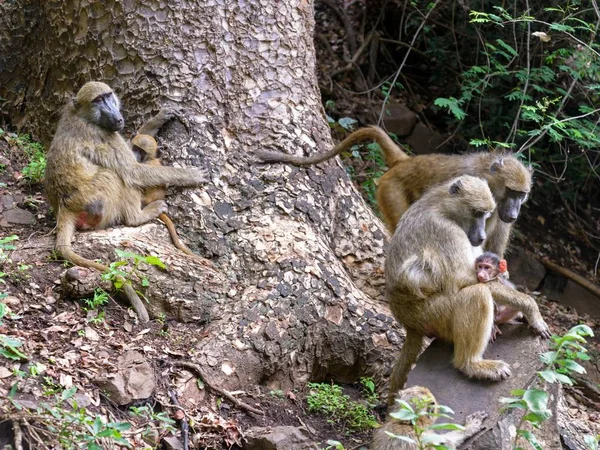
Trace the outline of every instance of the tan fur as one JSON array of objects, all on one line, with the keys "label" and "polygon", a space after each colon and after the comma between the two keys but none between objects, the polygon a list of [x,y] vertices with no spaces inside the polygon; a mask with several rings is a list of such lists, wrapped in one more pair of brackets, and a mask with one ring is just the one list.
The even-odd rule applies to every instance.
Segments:
[{"label": "tan fur", "polygon": [[[414,426],[409,421],[403,421],[390,417],[383,426],[375,431],[371,445],[369,450],[416,450],[418,446],[392,437],[386,433],[391,433],[397,436],[405,436],[415,440]],[[397,392],[396,399],[406,401],[417,412],[427,408],[429,412],[436,412],[438,404],[434,396],[427,388],[419,386],[414,386]],[[461,431],[456,430],[442,435],[444,439],[444,443],[449,449],[454,449],[467,439],[482,429],[482,423],[488,415],[483,412],[476,412],[466,418],[465,426],[465,430]],[[417,420],[417,426],[423,428],[436,422],[436,418],[426,415]],[[401,409],[396,406],[395,411]]]},{"label": "tan fur", "polygon": [[[492,194],[483,179],[465,175],[433,187],[409,208],[400,220],[390,244],[385,268],[387,298],[394,316],[407,330],[406,340],[393,370],[390,384],[392,394],[402,388],[425,343],[425,337],[431,334],[454,344],[454,365],[469,377],[497,380],[510,376],[510,367],[503,361],[484,360],[482,356],[489,339],[494,319],[494,300],[523,312],[531,327],[544,337],[549,337],[548,329],[533,298],[499,283],[479,283],[474,268],[475,257],[468,233],[474,222],[482,229],[484,221],[476,221],[475,211],[492,212],[496,206]],[[452,190],[458,183],[459,189]]]},{"label": "tan fur", "polygon": [[[297,165],[311,165],[328,160],[364,140],[368,139],[376,141],[382,149],[389,170],[379,180],[377,191],[377,203],[387,227],[392,234],[398,222],[409,206],[422,196],[432,186],[466,174],[480,177],[486,179],[500,209],[504,206],[508,195],[507,188],[526,194],[531,190],[531,172],[511,154],[487,153],[474,153],[462,155],[452,155],[432,154],[410,157],[379,127],[373,126],[357,130],[329,152],[305,158],[274,152],[257,152],[257,157],[266,162],[285,162]],[[497,210],[488,221],[486,228],[488,238],[483,248],[503,256],[509,240],[512,224],[501,221]]]},{"label": "tan fur", "polygon": [[[131,141],[132,147],[134,151],[140,151],[146,153],[142,163],[154,166],[162,166],[162,162],[160,158],[156,158],[158,147],[156,140],[151,135],[145,134],[137,134]],[[194,257],[198,257],[184,244],[180,240],[174,224],[170,218],[166,213],[161,213],[158,217],[166,226],[173,242],[174,246],[186,254]],[[165,186],[149,188],[145,191],[142,201],[142,205],[145,206],[155,201],[165,199]],[[146,123],[146,131],[152,132]],[[159,129],[162,125],[162,122],[158,127]]]},{"label": "tan fur", "polygon": [[[99,229],[118,224],[137,226],[153,219],[166,210],[166,204],[162,201],[156,201],[141,209],[142,190],[150,187],[167,185],[196,186],[206,181],[206,173],[198,170],[146,166],[137,162],[128,144],[119,133],[102,127],[93,112],[98,110],[94,101],[100,98],[113,95],[117,105],[118,100],[109,86],[100,82],[88,82],[80,89],[75,100],[64,108],[53,140],[47,155],[47,163],[45,177],[45,191],[57,217],[57,234],[56,249],[66,259],[78,265],[104,271],[109,270],[106,266],[79,256],[72,250],[71,241],[78,223],[85,220],[85,214],[93,209],[95,215],[98,204],[100,212],[93,224]],[[147,313],[135,291],[128,283],[122,287],[143,321],[149,320]]]}]

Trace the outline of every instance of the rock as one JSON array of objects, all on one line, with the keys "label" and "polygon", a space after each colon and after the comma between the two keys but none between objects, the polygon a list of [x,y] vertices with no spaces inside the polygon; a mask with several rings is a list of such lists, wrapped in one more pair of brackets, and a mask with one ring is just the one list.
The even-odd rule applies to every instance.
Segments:
[{"label": "rock", "polygon": [[445,138],[441,135],[431,130],[423,123],[417,123],[407,142],[408,144],[415,154],[422,154],[439,153],[438,145],[441,145]]},{"label": "rock", "polygon": [[[396,103],[392,103],[386,106],[386,112],[383,117],[383,123],[385,130],[398,136],[407,136],[411,134],[417,122],[417,115],[404,105]],[[377,110],[375,114],[379,115],[379,110]]]},{"label": "rock", "polygon": [[[478,411],[485,411],[489,416],[484,422],[484,431],[475,436],[463,447],[472,450],[492,449],[497,450],[511,450],[510,428],[518,424],[518,412],[500,414],[501,404],[499,400],[503,397],[511,397],[510,391],[517,389],[527,389],[536,378],[535,373],[540,369],[541,365],[538,355],[547,349],[547,343],[536,336],[523,324],[517,325],[508,324],[500,326],[502,333],[495,343],[488,346],[484,357],[490,359],[501,359],[511,365],[512,376],[506,380],[499,382],[471,380],[452,366],[453,346],[435,340],[419,359],[415,369],[410,372],[407,386],[421,385],[430,389],[440,404],[448,406],[454,410],[453,422],[463,424],[467,416]],[[557,442],[558,433],[550,433],[544,437],[551,449],[550,443]]]},{"label": "rock", "polygon": [[559,302],[564,305],[572,307],[580,314],[586,314],[595,319],[600,319],[600,298],[594,294],[573,281],[549,271],[545,278],[541,292],[551,300]]},{"label": "rock", "polygon": [[546,275],[546,270],[542,263],[537,260],[534,255],[519,247],[510,247],[510,249],[506,256],[508,267],[508,271],[510,275],[510,280],[515,284],[525,286],[528,290],[533,291],[537,290]]},{"label": "rock", "polygon": [[18,298],[14,296],[8,296],[2,300],[2,304],[3,303],[10,306],[19,306],[21,302],[22,301]]},{"label": "rock", "polygon": [[16,204],[12,195],[5,195],[1,197],[0,202],[0,206],[5,210],[12,209]]},{"label": "rock", "polygon": [[29,225],[34,224],[36,221],[34,215],[29,211],[18,208],[14,208],[8,210],[3,213],[4,220],[10,224]]},{"label": "rock", "polygon": [[174,437],[165,437],[162,441],[167,450],[183,450],[183,446],[181,442],[178,438]]},{"label": "rock", "polygon": [[103,280],[100,273],[96,270],[88,268],[84,268],[79,266],[75,266],[66,270],[61,277],[61,285],[62,297],[74,299],[89,297],[93,297],[94,291],[99,287],[108,292],[112,290],[111,282],[107,280]]},{"label": "rock", "polygon": [[250,429],[246,437],[248,441],[243,448],[246,450],[306,450],[315,448],[314,443],[308,439],[308,432],[302,428],[290,426],[281,426],[277,427],[254,427]]},{"label": "rock", "polygon": [[155,389],[155,376],[152,367],[140,353],[135,351],[128,351],[117,359],[117,368],[118,372],[114,374],[109,374],[96,380],[96,384],[108,393],[112,401],[121,406],[129,403],[134,400],[145,399],[151,396]]}]

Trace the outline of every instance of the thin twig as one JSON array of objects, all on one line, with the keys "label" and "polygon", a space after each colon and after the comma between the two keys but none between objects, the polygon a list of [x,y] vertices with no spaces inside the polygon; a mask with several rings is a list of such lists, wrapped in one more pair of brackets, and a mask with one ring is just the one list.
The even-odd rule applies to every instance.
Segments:
[{"label": "thin twig", "polygon": [[12,423],[14,438],[15,450],[23,450],[23,435],[22,430],[18,421],[13,419]]},{"label": "thin twig", "polygon": [[[189,450],[189,425],[186,417],[184,414],[184,418],[180,422],[180,426],[182,434],[183,444],[183,450]],[[168,394],[171,399],[172,403],[179,408],[183,410],[180,404],[174,391],[169,388]]]},{"label": "thin twig", "polygon": [[334,11],[342,23],[345,29],[350,54],[355,55],[357,46],[356,39],[354,32],[354,28],[350,20],[345,11],[338,7],[330,0],[323,0],[323,3]]},{"label": "thin twig", "polygon": [[381,125],[385,111],[385,106],[387,102],[395,84],[406,62],[411,51],[411,48],[414,47],[415,42],[426,22],[431,13],[436,9],[436,7],[441,0],[436,0],[436,1],[424,17],[418,28],[414,34],[410,44],[410,47],[405,54],[403,59],[392,80],[390,89],[388,91],[383,102],[378,120],[378,125]]},{"label": "thin twig", "polygon": [[223,389],[217,387],[210,382],[204,371],[200,365],[193,363],[182,361],[172,361],[173,365],[180,367],[186,368],[194,371],[211,390],[223,396],[232,402],[240,408],[258,415],[264,415],[264,412],[253,407],[237,399],[227,391]]}]

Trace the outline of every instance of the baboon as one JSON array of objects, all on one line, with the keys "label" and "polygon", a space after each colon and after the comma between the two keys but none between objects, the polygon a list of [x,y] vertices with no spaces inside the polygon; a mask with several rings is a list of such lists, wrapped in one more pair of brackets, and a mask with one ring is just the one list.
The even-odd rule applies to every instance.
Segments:
[{"label": "baboon", "polygon": [[377,204],[387,227],[392,234],[398,222],[409,206],[422,196],[431,186],[444,182],[461,175],[473,175],[487,180],[498,207],[486,224],[487,239],[483,248],[503,257],[509,239],[512,224],[518,217],[521,206],[526,200],[531,188],[531,170],[527,168],[513,155],[502,153],[486,153],[482,152],[460,155],[427,154],[410,157],[379,127],[373,126],[357,130],[328,152],[310,157],[302,157],[267,151],[259,151],[255,153],[263,162],[285,162],[301,166],[314,164],[330,159],[360,142],[367,139],[375,140],[382,149],[389,170],[380,178],[377,190]]},{"label": "baboon", "polygon": [[[513,289],[516,289],[515,285],[509,281],[509,277],[507,269],[506,260],[500,258],[495,254],[491,252],[486,252],[475,259],[475,267],[478,280],[485,283],[495,280]],[[513,320],[522,318],[522,313],[504,305],[495,305],[494,325],[491,336],[490,341],[494,342],[497,336],[502,334],[497,325],[507,323]]]},{"label": "baboon", "polygon": [[[469,377],[494,380],[504,379],[510,375],[510,367],[503,361],[484,360],[482,356],[491,334],[494,316],[494,301],[523,312],[531,327],[543,337],[549,337],[548,328],[532,298],[500,283],[479,283],[474,268],[476,248],[486,239],[485,222],[497,206],[485,179],[464,175],[431,188],[407,210],[401,219],[391,240],[385,265],[386,295],[392,312],[397,320],[403,324],[407,331],[406,340],[392,371],[390,393],[395,393],[404,386],[409,372],[424,346],[426,335],[433,335],[454,344],[454,365]],[[394,402],[391,394],[387,401]]]},{"label": "baboon", "polygon": [[[56,249],[64,258],[77,265],[94,268],[100,271],[109,270],[106,266],[79,256],[72,250],[71,241],[78,223],[88,230],[92,226],[97,229],[119,224],[137,226],[156,218],[167,209],[164,201],[158,200],[142,208],[142,191],[147,188],[169,185],[182,186],[199,186],[207,180],[207,171],[147,165],[138,163],[128,144],[118,132],[124,127],[124,120],[120,112],[120,101],[109,86],[100,82],[88,82],[79,91],[74,100],[65,106],[47,156],[45,179],[45,191],[57,217],[57,230]],[[132,287],[126,282],[122,288],[143,322],[149,320],[146,310]]]},{"label": "baboon", "polygon": [[[387,432],[397,436],[404,436],[415,440],[414,428],[410,421],[404,421],[390,417],[383,426],[375,431],[370,449],[375,450],[417,450],[417,445],[389,436]],[[438,404],[434,396],[426,387],[414,386],[397,392],[396,399],[407,402],[417,413],[426,410],[430,414],[422,416],[416,423],[420,428],[424,428],[435,423],[437,417],[431,417],[431,413],[436,413]],[[466,419],[463,431],[452,431],[445,434],[439,435],[444,441],[439,444],[445,444],[448,448],[453,449],[482,429],[482,424],[487,416],[486,412],[480,411],[470,415]],[[433,432],[427,431],[423,436]]]},{"label": "baboon", "polygon": [[[131,140],[132,149],[137,161],[141,163],[156,166],[161,166],[162,162],[158,155],[158,146],[153,134],[138,134]],[[174,245],[189,256],[198,257],[186,246],[180,240],[174,224],[170,218],[166,213],[162,213],[157,217],[166,225]],[[153,187],[144,191],[144,195],[142,201],[142,207],[158,200],[164,200],[165,196],[165,187]],[[159,117],[163,112],[161,110]]]}]

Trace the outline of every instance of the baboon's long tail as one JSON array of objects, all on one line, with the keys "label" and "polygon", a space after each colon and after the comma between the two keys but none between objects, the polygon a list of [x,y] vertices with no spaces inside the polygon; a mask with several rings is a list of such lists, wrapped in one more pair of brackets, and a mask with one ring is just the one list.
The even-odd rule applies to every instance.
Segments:
[{"label": "baboon's long tail", "polygon": [[186,254],[194,257],[199,258],[199,256],[194,253],[184,244],[180,240],[174,224],[167,214],[161,213],[158,218],[165,224],[169,232],[171,238],[173,242],[174,246]]},{"label": "baboon's long tail", "polygon": [[400,160],[408,159],[409,157],[389,136],[384,130],[376,126],[369,126],[358,130],[352,133],[330,151],[320,154],[308,157],[301,157],[278,152],[266,151],[260,150],[255,152],[255,155],[264,162],[270,163],[279,162],[284,162],[299,166],[306,166],[316,164],[330,159],[364,140],[373,140],[378,143],[382,149],[388,168],[392,167]]},{"label": "baboon's long tail", "polygon": [[[83,257],[74,252],[71,245],[71,241],[75,231],[75,222],[73,217],[62,217],[59,211],[57,222],[57,228],[56,249],[65,259],[78,266],[93,268],[101,272],[109,271],[109,267]],[[141,322],[149,322],[149,315],[143,303],[130,283],[120,277],[119,281],[123,282],[122,288],[123,292],[136,312]]]}]

